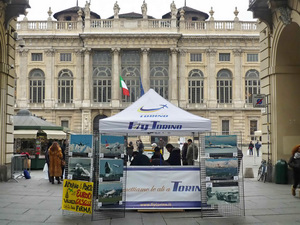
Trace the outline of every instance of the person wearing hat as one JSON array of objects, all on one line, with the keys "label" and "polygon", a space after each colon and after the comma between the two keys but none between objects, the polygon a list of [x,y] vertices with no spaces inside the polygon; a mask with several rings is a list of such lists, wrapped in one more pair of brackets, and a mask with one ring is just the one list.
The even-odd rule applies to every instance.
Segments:
[{"label": "person wearing hat", "polygon": [[175,148],[172,144],[168,144],[167,143],[166,148],[170,154],[169,158],[165,161],[167,162],[171,165],[181,165],[181,159],[180,150],[179,148]]},{"label": "person wearing hat", "polygon": [[133,160],[132,160],[130,165],[133,166],[146,166],[151,165],[150,161],[148,157],[137,150],[134,150],[133,153]]},{"label": "person wearing hat", "polygon": [[194,160],[198,158],[198,148],[193,142],[191,139],[188,139],[188,146],[186,158],[188,165],[194,165]]}]

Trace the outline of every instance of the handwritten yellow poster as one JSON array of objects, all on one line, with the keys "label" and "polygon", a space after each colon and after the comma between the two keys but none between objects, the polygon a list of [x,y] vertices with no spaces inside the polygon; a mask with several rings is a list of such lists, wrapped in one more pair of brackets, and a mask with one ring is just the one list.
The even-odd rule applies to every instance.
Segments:
[{"label": "handwritten yellow poster", "polygon": [[81,213],[92,214],[92,202],[93,186],[93,182],[88,182],[73,180],[69,180],[65,179],[63,185],[62,209],[65,210],[73,211]]}]

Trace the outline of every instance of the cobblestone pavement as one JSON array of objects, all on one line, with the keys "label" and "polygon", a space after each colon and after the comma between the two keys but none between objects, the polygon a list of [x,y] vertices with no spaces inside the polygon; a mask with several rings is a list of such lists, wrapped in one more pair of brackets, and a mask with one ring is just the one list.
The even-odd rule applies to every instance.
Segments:
[{"label": "cobblestone pavement", "polygon": [[[113,219],[109,219],[98,221],[91,221],[91,216],[85,215],[81,216],[70,214],[62,213],[61,207],[62,195],[62,185],[53,185],[43,178],[43,171],[31,171],[32,179],[26,180],[20,177],[16,183],[13,179],[7,182],[0,182],[0,225],[25,225],[46,224],[85,225],[92,224],[115,225],[178,225],[187,225],[198,224],[202,225],[257,224],[268,224],[272,225],[281,224],[289,225],[300,224],[299,208],[300,204],[299,192],[297,189],[297,197],[291,196],[291,185],[258,182],[255,178],[245,178],[244,181],[245,216],[235,217],[206,217],[202,218],[199,210],[194,210],[179,212],[159,212],[143,213],[131,210],[126,212],[124,218]],[[256,176],[261,157],[256,158],[256,163],[251,156],[247,156],[246,152],[244,149],[244,168],[252,168]]]}]

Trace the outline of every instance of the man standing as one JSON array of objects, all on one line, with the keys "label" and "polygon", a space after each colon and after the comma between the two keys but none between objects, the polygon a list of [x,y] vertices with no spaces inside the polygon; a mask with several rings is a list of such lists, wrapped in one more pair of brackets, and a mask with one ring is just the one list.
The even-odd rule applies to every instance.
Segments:
[{"label": "man standing", "polygon": [[162,150],[162,156],[164,154],[164,150],[165,142],[161,137],[158,143],[158,147]]},{"label": "man standing", "polygon": [[167,162],[171,165],[181,165],[181,159],[180,150],[179,148],[175,148],[172,144],[168,144],[167,143],[166,148],[170,154],[169,158],[165,161]]},{"label": "man standing", "polygon": [[257,153],[257,158],[259,155],[259,150],[261,146],[261,144],[258,139],[255,145],[255,146]]},{"label": "man standing", "polygon": [[193,143],[191,139],[188,139],[188,146],[187,153],[186,157],[188,165],[194,165],[194,160],[197,159],[198,159],[198,147]]}]

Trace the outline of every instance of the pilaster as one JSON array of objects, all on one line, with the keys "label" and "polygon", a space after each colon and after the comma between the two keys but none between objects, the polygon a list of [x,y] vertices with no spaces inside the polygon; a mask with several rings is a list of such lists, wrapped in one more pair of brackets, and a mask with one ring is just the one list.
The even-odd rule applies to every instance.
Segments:
[{"label": "pilaster", "polygon": [[119,100],[120,92],[120,82],[119,78],[120,74],[120,65],[119,67],[120,61],[120,48],[112,48],[113,59],[112,78],[112,107],[119,107],[120,105],[120,98]]},{"label": "pilaster", "polygon": [[242,50],[240,49],[235,49],[233,50],[234,60],[234,64],[235,68],[234,75],[234,86],[233,88],[234,92],[233,99],[233,103],[234,107],[238,107],[239,108],[243,107],[244,103],[243,96],[243,83],[241,71],[242,67]]},{"label": "pilaster", "polygon": [[177,106],[178,106],[178,95],[177,97],[178,89],[178,81],[177,76],[178,72],[177,67],[177,59],[178,49],[176,48],[172,48],[171,51],[171,74],[169,79],[170,83],[169,87],[170,89],[169,94],[170,92],[170,96],[171,95],[169,99],[171,100],[171,103]]},{"label": "pilaster", "polygon": [[45,50],[45,67],[46,65],[45,73],[45,99],[44,104],[45,108],[53,108],[55,103],[55,92],[57,85],[55,85],[55,79],[54,68],[55,50],[53,48]]},{"label": "pilaster", "polygon": [[186,82],[186,60],[187,50],[185,49],[180,49],[179,51],[180,55],[179,62],[179,79],[180,87],[178,91],[179,93],[179,106],[182,108],[186,108],[187,101],[186,94],[187,92],[186,87],[187,89]]},{"label": "pilaster", "polygon": [[80,107],[83,99],[82,92],[83,94],[83,88],[84,84],[83,83],[84,79],[83,72],[83,56],[84,52],[82,49],[78,49],[74,52],[76,64],[75,72],[76,70],[75,79],[76,81],[74,87],[74,91],[75,95],[74,96],[74,100],[75,108]]},{"label": "pilaster", "polygon": [[216,108],[217,106],[216,87],[216,56],[217,50],[215,49],[206,49],[207,63],[207,85],[208,88],[207,93],[207,103],[209,108]]},{"label": "pilaster", "polygon": [[149,53],[150,49],[148,48],[143,48],[141,49],[142,55],[142,66],[141,71],[142,71],[141,75],[142,83],[145,93],[150,87],[150,82],[149,65]]},{"label": "pilaster", "polygon": [[91,53],[91,49],[89,48],[85,48],[83,49],[84,55],[84,73],[83,78],[84,76],[83,85],[84,83],[83,96],[83,107],[90,107],[91,98],[91,77],[92,71],[90,57]]},{"label": "pilaster", "polygon": [[17,106],[21,108],[28,108],[28,78],[27,80],[28,74],[28,56],[29,50],[25,48],[23,48],[18,51],[20,58],[19,63],[20,61],[19,72],[19,78],[17,81],[17,85],[18,89],[17,94]]}]

